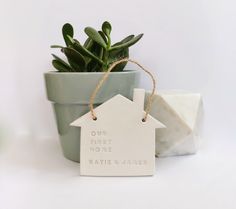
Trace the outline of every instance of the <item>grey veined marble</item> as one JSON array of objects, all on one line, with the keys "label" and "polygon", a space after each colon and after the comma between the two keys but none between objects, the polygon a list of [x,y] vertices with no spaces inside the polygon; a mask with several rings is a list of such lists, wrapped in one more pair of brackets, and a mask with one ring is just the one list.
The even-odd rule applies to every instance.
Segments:
[{"label": "grey veined marble", "polygon": [[[159,91],[155,96],[152,106],[150,114],[161,122],[166,126],[166,129],[158,129],[156,132],[156,155],[160,157],[180,155],[193,154],[198,150],[200,139],[200,134],[202,123],[203,115],[203,111],[202,98],[200,94],[182,91],[172,90],[174,91]],[[146,99],[150,94],[151,93],[146,93]]]}]

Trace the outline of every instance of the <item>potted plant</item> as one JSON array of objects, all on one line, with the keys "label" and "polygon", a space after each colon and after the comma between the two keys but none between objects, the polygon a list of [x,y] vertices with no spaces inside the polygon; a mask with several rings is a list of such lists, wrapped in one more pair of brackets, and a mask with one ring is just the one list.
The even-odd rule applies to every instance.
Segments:
[{"label": "potted plant", "polygon": [[[56,55],[52,54],[53,57],[52,64],[57,71],[48,72],[44,74],[47,94],[48,99],[52,102],[56,119],[58,131],[63,152],[65,157],[71,160],[79,162],[80,158],[80,129],[69,125],[74,120],[89,111],[88,105],[90,97],[93,91],[100,79],[112,63],[125,57],[129,57],[129,47],[133,45],[141,39],[144,34],[136,35],[138,36],[131,35],[114,44],[111,43],[111,32],[112,28],[110,23],[106,21],[102,25],[102,30],[98,31],[91,27],[86,27],[84,30],[88,37],[83,44],[74,38],[74,31],[72,25],[68,23],[64,24],[62,31],[65,43],[65,46],[55,45],[50,46],[53,48],[59,48],[64,55],[66,59],[63,59]],[[120,94],[131,99],[133,88],[137,87],[139,79],[139,75],[138,71],[124,70],[126,63],[121,63],[114,68],[110,74],[108,79],[102,87],[95,100],[95,106],[99,105],[117,94]]]}]

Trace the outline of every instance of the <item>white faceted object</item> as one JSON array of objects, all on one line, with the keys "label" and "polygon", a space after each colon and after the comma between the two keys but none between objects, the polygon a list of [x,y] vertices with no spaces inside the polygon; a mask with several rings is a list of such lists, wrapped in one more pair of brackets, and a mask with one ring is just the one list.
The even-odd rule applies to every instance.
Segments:
[{"label": "white faceted object", "polygon": [[[199,146],[200,138],[199,134],[201,130],[203,111],[202,98],[200,94],[183,91],[173,91],[161,91],[155,94],[151,110],[149,114],[161,122],[166,125],[166,129],[159,129],[156,133],[156,155],[159,157],[193,154],[197,152]],[[146,93],[146,102],[148,97],[151,93]]]}]

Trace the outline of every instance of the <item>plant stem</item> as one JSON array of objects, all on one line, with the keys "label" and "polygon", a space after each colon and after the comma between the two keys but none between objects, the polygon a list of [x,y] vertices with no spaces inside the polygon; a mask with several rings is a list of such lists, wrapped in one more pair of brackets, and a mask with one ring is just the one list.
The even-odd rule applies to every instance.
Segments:
[{"label": "plant stem", "polygon": [[109,65],[108,60],[109,56],[109,52],[111,45],[111,39],[109,35],[108,37],[108,41],[107,46],[104,52],[103,60],[104,64],[102,68],[103,72],[107,71],[109,66],[107,65]]}]

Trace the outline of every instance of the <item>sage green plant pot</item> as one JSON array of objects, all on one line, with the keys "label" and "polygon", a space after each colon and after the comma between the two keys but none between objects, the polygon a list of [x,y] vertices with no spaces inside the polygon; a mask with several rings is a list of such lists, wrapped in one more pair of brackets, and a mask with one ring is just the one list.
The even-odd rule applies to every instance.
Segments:
[{"label": "sage green plant pot", "polygon": [[[90,96],[104,73],[100,72],[63,73],[64,72],[49,72],[44,74],[45,81],[48,100],[52,102],[54,110],[60,141],[64,156],[68,159],[78,162],[80,161],[80,128],[70,126],[70,123],[76,119],[89,111],[89,107],[88,107]],[[115,95],[120,94],[128,98],[132,99],[133,88],[138,87],[139,81],[139,71],[124,71],[122,72],[112,72],[104,84],[99,91],[95,99],[94,105],[95,107],[101,104]]]}]

